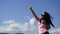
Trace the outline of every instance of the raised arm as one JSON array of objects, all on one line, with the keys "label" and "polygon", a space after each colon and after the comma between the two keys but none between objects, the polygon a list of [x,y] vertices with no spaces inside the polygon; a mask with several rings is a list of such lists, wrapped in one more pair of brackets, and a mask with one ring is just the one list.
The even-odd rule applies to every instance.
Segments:
[{"label": "raised arm", "polygon": [[31,6],[29,8],[36,19],[36,20],[40,20],[39,19],[33,10]]}]

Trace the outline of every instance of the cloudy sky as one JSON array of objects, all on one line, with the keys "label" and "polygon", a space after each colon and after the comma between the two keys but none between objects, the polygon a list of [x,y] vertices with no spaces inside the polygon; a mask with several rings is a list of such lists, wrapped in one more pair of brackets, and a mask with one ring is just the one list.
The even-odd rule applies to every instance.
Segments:
[{"label": "cloudy sky", "polygon": [[52,34],[60,34],[60,22],[59,24],[60,20],[60,0],[0,0],[0,33],[3,32],[1,33],[5,32],[12,33],[17,32],[21,32],[25,34],[38,34],[37,22],[36,21],[34,17],[30,11],[29,8],[30,4],[33,8],[33,9],[39,18],[41,17],[41,13],[45,11],[49,12],[53,18],[52,21],[55,26],[55,28],[51,27],[52,28],[48,31]]}]

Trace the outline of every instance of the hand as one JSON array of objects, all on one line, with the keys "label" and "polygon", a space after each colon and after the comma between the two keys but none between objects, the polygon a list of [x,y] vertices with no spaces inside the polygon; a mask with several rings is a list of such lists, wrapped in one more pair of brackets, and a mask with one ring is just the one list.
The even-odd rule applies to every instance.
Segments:
[{"label": "hand", "polygon": [[29,9],[32,10],[32,6],[29,6]]}]

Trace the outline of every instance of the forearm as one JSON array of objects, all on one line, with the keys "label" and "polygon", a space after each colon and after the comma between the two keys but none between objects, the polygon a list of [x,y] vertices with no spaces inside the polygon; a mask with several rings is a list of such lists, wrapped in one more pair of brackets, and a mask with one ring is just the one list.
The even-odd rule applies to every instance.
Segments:
[{"label": "forearm", "polygon": [[38,20],[39,19],[31,7],[30,9],[34,17]]},{"label": "forearm", "polygon": [[35,13],[32,9],[30,9],[32,13],[35,18],[38,18]]}]

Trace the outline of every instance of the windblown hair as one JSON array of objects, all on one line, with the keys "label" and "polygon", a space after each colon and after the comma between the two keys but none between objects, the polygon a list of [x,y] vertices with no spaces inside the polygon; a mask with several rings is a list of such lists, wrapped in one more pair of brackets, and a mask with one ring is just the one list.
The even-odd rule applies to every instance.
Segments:
[{"label": "windblown hair", "polygon": [[44,17],[40,19],[42,20],[39,21],[43,20],[46,21],[44,22],[47,29],[48,29],[52,28],[50,27],[50,23],[52,23],[50,14],[47,12],[43,12],[41,15]]}]

